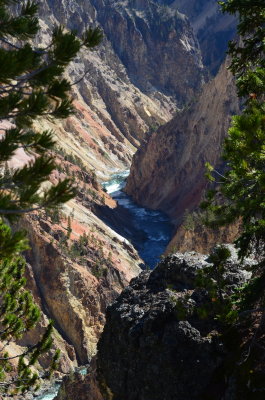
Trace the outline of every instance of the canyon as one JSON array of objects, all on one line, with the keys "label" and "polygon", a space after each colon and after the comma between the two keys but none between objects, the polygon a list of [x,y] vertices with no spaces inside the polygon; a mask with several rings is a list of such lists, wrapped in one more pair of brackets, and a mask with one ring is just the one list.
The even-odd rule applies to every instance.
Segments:
[{"label": "canyon", "polygon": [[[38,340],[51,317],[55,323],[55,340],[51,352],[40,360],[41,366],[46,366],[55,347],[62,351],[56,378],[60,378],[81,365],[91,364],[90,375],[81,375],[77,372],[65,378],[58,396],[60,400],[70,400],[78,393],[79,399],[102,400],[98,385],[94,378],[97,347],[106,319],[106,310],[113,304],[112,309],[130,293],[130,302],[138,303],[133,290],[144,291],[138,295],[145,296],[150,272],[145,272],[136,278],[146,267],[146,254],[153,256],[150,266],[154,267],[167,245],[167,254],[178,251],[197,250],[205,254],[216,239],[226,242],[232,241],[238,232],[238,227],[231,228],[231,232],[205,239],[196,229],[188,232],[182,224],[184,214],[197,209],[206,186],[204,165],[206,161],[219,166],[222,142],[229,126],[231,115],[238,113],[240,108],[232,75],[228,70],[229,60],[225,56],[227,42],[235,34],[235,20],[220,13],[214,0],[191,1],[173,0],[43,0],[40,6],[41,33],[37,39],[39,43],[48,43],[53,27],[60,24],[81,33],[87,25],[100,26],[104,33],[104,40],[97,50],[82,53],[71,65],[67,75],[74,84],[72,91],[76,113],[64,121],[39,120],[35,127],[53,130],[57,141],[56,156],[58,167],[51,177],[51,183],[67,176],[73,177],[77,188],[77,197],[64,205],[60,215],[53,213],[35,213],[23,219],[16,228],[27,230],[31,248],[27,253],[27,284],[42,312],[41,322],[35,329],[23,337],[19,343],[22,348]],[[157,229],[165,222],[165,239],[154,255],[153,248],[159,240],[155,237],[152,244],[143,238],[144,224],[156,217],[158,221]],[[125,191],[115,195],[105,189],[115,174],[122,174],[130,169],[130,173],[126,181]],[[105,331],[99,350],[99,370],[112,369],[112,363],[107,358],[108,339]],[[136,216],[128,213],[128,203],[144,216],[136,225],[131,222]],[[199,338],[208,353],[212,353],[212,342]],[[154,400],[153,394],[140,393],[135,399]],[[164,307],[164,287],[157,307]],[[137,247],[140,242],[145,243],[144,251]],[[10,346],[9,353],[18,351]],[[135,278],[132,289],[128,284]],[[119,385],[123,387],[124,381],[122,376]],[[125,398],[134,399],[121,391]]]},{"label": "canyon", "polygon": [[[173,118],[177,111],[186,106],[198,95],[207,77],[206,69],[203,65],[200,46],[188,18],[177,11],[175,7],[151,1],[114,2],[110,1],[75,1],[69,2],[45,1],[41,4],[41,41],[47,40],[54,25],[62,23],[69,28],[81,32],[87,24],[99,24],[103,29],[105,36],[99,49],[82,55],[72,64],[68,74],[74,83],[87,71],[81,82],[73,87],[74,102],[76,113],[65,121],[54,124],[49,119],[37,122],[42,129],[54,129],[58,143],[58,163],[61,169],[53,175],[54,182],[68,174],[78,176],[78,196],[63,208],[63,224],[56,223],[53,216],[42,215],[29,217],[23,224],[30,236],[31,250],[27,257],[35,282],[37,296],[45,315],[54,320],[58,336],[72,348],[74,363],[86,364],[96,352],[96,344],[104,324],[105,309],[129,282],[131,278],[139,274],[142,262],[131,244],[107,225],[101,217],[106,208],[115,210],[117,205],[103,190],[97,180],[105,182],[117,171],[128,169],[133,155],[138,147],[143,145],[157,128]],[[86,234],[88,250],[75,258],[71,253]],[[67,220],[71,219],[71,234],[67,239]],[[64,349],[68,362],[63,371],[72,363]],[[104,262],[104,271],[98,265]]]}]

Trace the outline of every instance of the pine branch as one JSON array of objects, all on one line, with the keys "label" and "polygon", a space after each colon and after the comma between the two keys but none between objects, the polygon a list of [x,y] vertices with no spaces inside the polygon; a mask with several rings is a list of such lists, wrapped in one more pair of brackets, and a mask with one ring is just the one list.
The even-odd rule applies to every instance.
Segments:
[{"label": "pine branch", "polygon": [[89,72],[89,70],[86,70],[82,76],[76,81],[72,83],[71,82],[71,86],[72,86],[76,85],[82,81]]},{"label": "pine branch", "polygon": [[31,346],[24,352],[20,354],[14,355],[16,356],[4,357],[0,357],[0,361],[7,361],[22,357],[23,357],[31,353],[33,349],[37,348],[38,346],[38,344]]}]

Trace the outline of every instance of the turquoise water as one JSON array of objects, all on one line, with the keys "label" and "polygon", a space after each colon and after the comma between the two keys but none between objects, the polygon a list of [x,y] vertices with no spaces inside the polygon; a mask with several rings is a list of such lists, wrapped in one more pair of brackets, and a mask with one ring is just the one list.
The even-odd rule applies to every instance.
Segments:
[{"label": "turquoise water", "polygon": [[60,384],[55,384],[54,387],[53,387],[49,389],[44,393],[36,397],[36,400],[53,400],[56,396],[57,395],[59,390]]},{"label": "turquoise water", "polygon": [[148,267],[154,268],[159,260],[161,255],[165,250],[173,234],[173,227],[169,220],[168,216],[159,211],[154,211],[137,205],[123,190],[129,171],[123,171],[112,176],[111,180],[103,184],[107,192],[118,202],[120,206],[128,210],[130,221],[139,233],[131,237],[125,237],[130,240]]}]

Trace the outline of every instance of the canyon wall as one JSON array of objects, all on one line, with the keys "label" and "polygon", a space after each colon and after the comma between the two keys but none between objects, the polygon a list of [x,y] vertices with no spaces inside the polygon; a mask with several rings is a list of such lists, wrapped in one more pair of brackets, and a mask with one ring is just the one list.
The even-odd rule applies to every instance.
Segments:
[{"label": "canyon wall", "polygon": [[133,83],[147,94],[158,91],[176,98],[178,104],[184,104],[190,100],[201,86],[203,81],[203,68],[199,46],[187,17],[164,5],[156,3],[150,0],[121,0],[117,1],[105,0],[105,6],[98,9],[98,18],[103,27],[107,37],[111,42],[116,53],[125,66],[129,76]]},{"label": "canyon wall", "polygon": [[205,163],[210,162],[213,166],[219,162],[222,143],[229,126],[231,115],[239,112],[239,106],[233,78],[227,68],[229,61],[225,62],[215,78],[206,84],[197,100],[183,112],[179,112],[171,121],[159,129],[150,136],[146,144],[142,146],[134,156],[130,174],[126,187],[126,192],[131,195],[136,202],[153,209],[159,209],[169,214],[174,222],[178,223],[185,210],[189,211],[195,208],[201,200],[202,193],[206,186],[205,169]]},{"label": "canyon wall", "polygon": [[[18,228],[26,230],[29,238],[31,250],[27,252],[26,258],[29,265],[28,284],[43,312],[42,325],[48,319],[53,319],[57,332],[56,337],[66,344],[60,347],[63,355],[61,371],[66,372],[77,363],[82,364],[88,363],[96,351],[97,342],[104,325],[106,307],[110,305],[131,279],[139,274],[141,260],[132,245],[106,225],[95,214],[95,207],[106,207],[115,208],[116,204],[102,189],[93,175],[69,162],[65,161],[61,157],[58,161],[60,165],[60,171],[54,171],[52,178],[54,183],[66,176],[75,176],[75,182],[77,186],[77,196],[65,205],[59,216],[56,211],[42,212],[28,216],[21,221]],[[40,327],[29,336],[22,339],[22,345],[38,339]]]},{"label": "canyon wall", "polygon": [[188,16],[189,19],[199,42],[202,54],[203,63],[209,70],[212,75],[216,75],[220,66],[224,60],[228,41],[234,39],[236,28],[236,18],[227,14],[222,14],[221,9],[216,0],[192,0],[188,1],[184,0],[171,0],[171,7],[175,7],[182,13]]},{"label": "canyon wall", "polygon": [[150,1],[122,1],[118,2],[98,0],[82,1],[70,1],[46,0],[41,3],[41,23],[42,29],[39,41],[43,43],[48,42],[49,35],[54,27],[59,24],[64,24],[67,28],[76,30],[80,35],[87,26],[100,26],[104,33],[103,43],[94,51],[83,51],[78,58],[71,64],[68,75],[72,82],[76,82],[86,73],[83,80],[72,88],[77,114],[64,122],[56,124],[55,129],[62,147],[81,158],[89,168],[94,168],[101,179],[105,179],[113,171],[126,168],[130,165],[132,156],[136,149],[146,138],[148,133],[160,125],[170,120],[178,107],[191,100],[204,81],[204,73],[199,45],[187,18],[164,6]]}]

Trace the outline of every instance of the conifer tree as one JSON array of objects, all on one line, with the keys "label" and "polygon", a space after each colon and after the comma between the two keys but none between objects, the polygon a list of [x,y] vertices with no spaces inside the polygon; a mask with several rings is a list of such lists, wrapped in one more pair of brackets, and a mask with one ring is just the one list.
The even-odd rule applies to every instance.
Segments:
[{"label": "conifer tree", "polygon": [[[229,0],[220,2],[224,12],[238,15],[239,19],[238,28],[239,39],[229,44],[229,52],[232,60],[230,68],[236,79],[238,94],[244,103],[244,109],[242,114],[234,117],[224,145],[223,157],[227,165],[225,173],[221,174],[208,164],[208,176],[210,180],[215,181],[217,175],[220,183],[219,189],[210,191],[202,206],[213,211],[215,218],[210,225],[217,226],[232,223],[240,218],[242,222],[242,233],[235,243],[242,259],[255,248],[259,254],[264,257],[265,236],[265,120],[265,107],[264,103],[265,87],[265,13],[264,0]],[[217,192],[220,192],[224,201],[221,205],[217,200]]]},{"label": "conifer tree", "polygon": [[[31,345],[21,353],[11,357],[6,351],[7,346],[18,339],[39,321],[40,311],[33,301],[32,295],[25,289],[24,267],[25,261],[21,254],[28,246],[25,232],[12,233],[9,224],[24,214],[42,209],[48,210],[59,206],[74,196],[73,183],[68,179],[62,180],[47,189],[42,186],[48,179],[55,166],[53,148],[55,144],[52,131],[36,131],[32,123],[42,117],[57,118],[67,118],[73,111],[72,101],[70,97],[70,91],[73,84],[64,77],[66,69],[76,56],[82,47],[92,50],[100,43],[102,36],[100,28],[90,28],[78,36],[76,32],[71,32],[60,26],[54,28],[50,43],[45,45],[34,45],[34,39],[39,30],[38,15],[38,5],[35,1],[7,0],[0,0],[0,386],[1,396],[9,398],[16,393],[23,393],[31,387],[37,387],[38,375],[32,368],[41,354],[49,349],[51,345],[52,322],[40,341]],[[30,156],[30,161],[21,168],[11,170],[8,163],[20,148]],[[17,370],[13,370],[11,359],[19,359]],[[54,368],[58,355],[57,351],[50,369]]]}]

